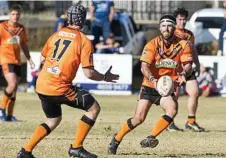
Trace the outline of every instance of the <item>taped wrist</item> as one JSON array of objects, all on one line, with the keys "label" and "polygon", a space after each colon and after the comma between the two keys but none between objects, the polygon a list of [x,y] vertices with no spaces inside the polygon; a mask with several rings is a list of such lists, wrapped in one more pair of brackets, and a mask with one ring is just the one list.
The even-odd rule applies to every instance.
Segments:
[{"label": "taped wrist", "polygon": [[150,76],[149,79],[150,82],[152,82],[156,79],[155,78],[154,76]]}]

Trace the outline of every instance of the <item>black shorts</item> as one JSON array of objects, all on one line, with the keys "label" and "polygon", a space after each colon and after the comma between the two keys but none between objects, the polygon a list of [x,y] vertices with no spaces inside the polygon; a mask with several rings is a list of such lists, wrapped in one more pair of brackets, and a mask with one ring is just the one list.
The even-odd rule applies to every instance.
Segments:
[{"label": "black shorts", "polygon": [[196,80],[196,74],[195,76],[196,72],[197,71],[193,71],[191,75],[187,77],[186,76],[186,81],[192,80]]},{"label": "black shorts", "polygon": [[[148,87],[146,86],[142,86],[141,89],[140,96],[139,94],[139,99],[143,99],[148,100],[153,104],[160,105],[160,101],[162,97],[155,88]],[[173,92],[171,96],[174,96],[175,95]]]},{"label": "black shorts", "polygon": [[162,97],[158,92],[156,89],[150,87],[144,86],[141,87],[141,88],[139,99],[143,99],[148,100],[153,104],[160,105],[160,100]]},{"label": "black shorts", "polygon": [[3,64],[2,66],[2,70],[3,74],[14,73],[19,77],[21,77],[21,66],[20,65],[12,64]]},{"label": "black shorts", "polygon": [[0,64],[0,77],[3,76],[2,67]]},{"label": "black shorts", "polygon": [[94,104],[95,100],[94,97],[87,91],[83,89],[75,88],[76,93],[77,93],[76,97],[72,100],[70,100],[65,96],[49,96],[37,93],[41,101],[43,110],[47,118],[54,118],[59,117],[62,115],[61,104],[65,104],[71,107],[80,109],[88,111],[87,110]]}]

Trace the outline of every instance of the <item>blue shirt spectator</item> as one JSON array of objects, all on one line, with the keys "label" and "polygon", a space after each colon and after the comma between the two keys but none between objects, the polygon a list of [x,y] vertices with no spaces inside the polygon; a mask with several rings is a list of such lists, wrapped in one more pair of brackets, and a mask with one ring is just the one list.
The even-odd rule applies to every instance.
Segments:
[{"label": "blue shirt spectator", "polygon": [[94,12],[95,18],[96,21],[101,23],[105,21],[108,21],[109,20],[110,8],[113,7],[114,7],[114,3],[111,1],[101,0],[99,1],[92,1],[92,5],[94,6],[95,10]]},{"label": "blue shirt spectator", "polygon": [[53,32],[56,32],[62,28],[67,26],[68,24],[67,20],[67,16],[63,14],[63,15],[60,16],[57,20],[56,24],[55,24]]},{"label": "blue shirt spectator", "polygon": [[91,29],[94,36],[94,42],[93,40],[94,48],[96,44],[99,43],[99,39],[101,35],[103,35],[104,41],[105,43],[108,36],[111,32],[111,21],[113,20],[114,14],[114,2],[110,0],[96,0],[91,2],[90,12],[90,16],[92,23]]}]

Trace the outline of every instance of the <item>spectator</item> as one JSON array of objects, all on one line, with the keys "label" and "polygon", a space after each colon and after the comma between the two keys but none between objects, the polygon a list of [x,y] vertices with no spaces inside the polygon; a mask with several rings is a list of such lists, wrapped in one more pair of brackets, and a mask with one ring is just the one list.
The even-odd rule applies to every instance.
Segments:
[{"label": "spectator", "polygon": [[97,49],[96,53],[103,54],[101,53],[106,54],[113,54],[117,53],[118,54],[122,52],[122,48],[120,48],[120,44],[115,40],[115,38],[114,34],[109,34],[109,35],[106,40],[106,43],[102,42],[101,42],[97,44],[96,45],[96,49]]},{"label": "spectator", "polygon": [[93,35],[94,35],[93,45],[95,46],[98,42],[99,44],[99,39],[101,34],[103,35],[104,43],[105,43],[108,36],[111,32],[111,28],[110,28],[114,15],[114,2],[110,0],[99,0],[97,1],[93,0],[91,1],[90,14],[90,18],[92,22],[91,30]]},{"label": "spectator", "polygon": [[54,32],[56,32],[62,28],[67,26],[68,25],[66,12],[65,10],[59,18],[58,16],[58,18],[54,27],[53,33]]},{"label": "spectator", "polygon": [[223,37],[224,33],[226,30],[226,0],[224,0],[223,5],[225,10],[224,13],[224,19],[223,24],[221,28],[221,30],[219,34],[218,46],[218,50],[217,54],[218,56],[222,56],[223,54]]},{"label": "spectator", "polygon": [[200,67],[200,74],[197,78],[198,84],[199,82],[199,87],[201,91],[201,95],[207,97],[208,97],[214,94],[216,89],[216,86],[215,81],[213,76],[210,72],[210,70],[206,68],[201,64]]}]

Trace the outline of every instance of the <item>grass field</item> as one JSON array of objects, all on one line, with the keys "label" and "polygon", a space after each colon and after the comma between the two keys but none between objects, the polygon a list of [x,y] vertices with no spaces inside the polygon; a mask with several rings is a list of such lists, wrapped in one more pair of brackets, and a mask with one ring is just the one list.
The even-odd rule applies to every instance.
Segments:
[{"label": "grass field", "polygon": [[[92,152],[97,154],[101,158],[110,157],[129,158],[162,157],[226,157],[226,102],[226,98],[200,98],[200,105],[198,111],[197,120],[199,124],[207,129],[207,132],[198,133],[192,132],[163,132],[158,138],[160,142],[156,148],[152,149],[144,149],[140,147],[139,142],[144,138],[149,135],[154,124],[164,112],[160,108],[153,105],[145,122],[126,136],[124,140],[120,145],[118,151],[118,155],[114,156],[107,156],[107,147],[114,133],[118,131],[122,123],[134,114],[134,112],[136,105],[136,96],[109,96],[105,97],[101,96],[96,96],[96,98],[99,102],[101,104],[102,110],[93,129],[92,129],[85,142],[85,148]],[[35,94],[18,93],[15,115],[24,122],[12,123],[0,122],[0,158],[15,158],[17,153],[31,135],[36,126],[45,121],[45,116],[41,108],[39,100]],[[67,153],[68,149],[74,138],[77,123],[83,114],[83,111],[82,111],[65,106],[63,106],[63,119],[61,123],[55,131],[37,146],[33,153],[39,158],[64,158],[69,157]],[[184,125],[187,118],[186,97],[181,97],[179,101],[179,112],[175,122],[179,127],[184,128]]]}]

